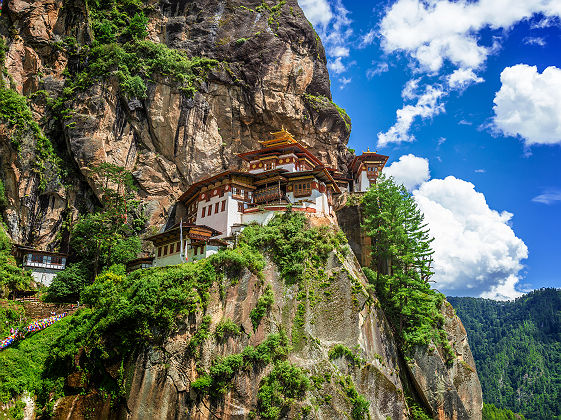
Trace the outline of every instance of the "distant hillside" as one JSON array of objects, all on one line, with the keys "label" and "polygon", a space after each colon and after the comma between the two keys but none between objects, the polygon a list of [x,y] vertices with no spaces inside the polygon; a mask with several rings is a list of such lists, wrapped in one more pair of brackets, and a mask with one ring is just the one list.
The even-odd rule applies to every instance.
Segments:
[{"label": "distant hillside", "polygon": [[483,389],[484,401],[521,413],[528,419],[561,419],[561,290],[553,289],[541,289],[525,295],[511,302],[500,302],[478,298],[470,298],[448,297],[449,302],[454,306],[468,333],[469,340]]}]

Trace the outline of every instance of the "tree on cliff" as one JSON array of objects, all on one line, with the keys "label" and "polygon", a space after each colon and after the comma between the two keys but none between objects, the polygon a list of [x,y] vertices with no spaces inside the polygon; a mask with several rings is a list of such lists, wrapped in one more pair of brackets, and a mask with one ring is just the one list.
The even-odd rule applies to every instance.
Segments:
[{"label": "tree on cliff", "polygon": [[135,187],[131,173],[123,168],[112,164],[105,163],[91,170],[98,176],[100,187],[100,196],[102,207],[95,212],[84,215],[72,226],[70,243],[75,263],[71,265],[63,272],[56,277],[49,289],[48,299],[54,301],[76,301],[82,289],[98,275],[102,270],[115,264],[123,264],[136,257],[141,248],[141,242],[137,234],[144,228],[145,220],[140,203],[135,197]]},{"label": "tree on cliff", "polygon": [[431,269],[432,259],[431,239],[422,214],[411,194],[401,185],[397,185],[392,178],[386,178],[382,176],[365,195],[362,201],[365,215],[362,228],[372,240],[372,260],[371,269],[365,269],[367,275],[376,288],[377,293],[392,324],[408,349],[412,345],[423,345],[434,339],[439,342],[443,332],[441,329],[443,318],[439,311],[444,297],[430,287],[429,280],[433,273]]}]

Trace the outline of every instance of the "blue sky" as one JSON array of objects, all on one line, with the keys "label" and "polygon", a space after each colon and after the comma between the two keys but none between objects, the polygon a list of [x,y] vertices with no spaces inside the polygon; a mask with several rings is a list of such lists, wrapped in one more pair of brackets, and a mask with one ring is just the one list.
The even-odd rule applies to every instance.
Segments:
[{"label": "blue sky", "polygon": [[405,184],[415,195],[434,236],[436,287],[446,294],[480,296],[499,299],[514,298],[522,292],[541,287],[561,287],[561,168],[561,2],[557,0],[482,0],[467,2],[404,0],[369,2],[353,0],[298,0],[306,15],[321,36],[328,56],[334,101],[347,110],[353,125],[349,146],[359,153],[368,147],[390,156],[388,173]]}]

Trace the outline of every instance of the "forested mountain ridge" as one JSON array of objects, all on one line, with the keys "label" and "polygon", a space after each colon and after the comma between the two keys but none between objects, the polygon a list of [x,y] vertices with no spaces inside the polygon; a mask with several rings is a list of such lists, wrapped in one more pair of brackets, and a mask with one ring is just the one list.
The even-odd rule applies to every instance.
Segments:
[{"label": "forested mountain ridge", "polygon": [[528,419],[561,419],[561,290],[548,288],[534,291],[510,302],[500,302],[479,298],[457,297],[447,297],[466,328],[483,390],[484,401],[521,413]]}]

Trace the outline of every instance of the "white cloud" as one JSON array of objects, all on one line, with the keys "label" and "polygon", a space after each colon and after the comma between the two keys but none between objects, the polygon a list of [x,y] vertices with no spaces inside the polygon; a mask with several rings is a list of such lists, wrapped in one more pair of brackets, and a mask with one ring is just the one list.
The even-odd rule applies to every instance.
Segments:
[{"label": "white cloud", "polygon": [[444,179],[434,179],[424,183],[413,193],[434,238],[432,245],[434,250],[434,266],[436,287],[446,295],[479,296],[496,299],[513,299],[522,293],[516,288],[520,279],[519,271],[523,268],[522,261],[527,258],[528,250],[523,241],[516,236],[510,225],[512,214],[507,212],[497,212],[489,207],[483,194],[476,191],[473,184],[451,176]]},{"label": "white cloud", "polygon": [[457,1],[439,0],[397,0],[387,11],[380,25],[380,31],[383,49],[387,52],[403,51],[418,62],[421,68],[430,71],[438,71],[447,60],[460,68],[479,68],[493,50],[492,46],[480,45],[478,34],[484,28],[499,29],[507,29],[522,20],[528,19],[538,14],[548,17],[561,16],[561,3],[557,0],[487,0],[471,1],[461,0]]},{"label": "white cloud", "polygon": [[332,71],[337,74],[343,73],[346,69],[346,67],[342,62],[342,58],[338,56],[335,60],[331,61],[328,62],[328,68]]},{"label": "white cloud", "polygon": [[[417,96],[417,101],[415,105],[406,105],[402,108],[396,111],[396,122],[389,130],[384,133],[378,133],[378,147],[384,147],[391,143],[411,142],[415,140],[414,136],[408,133],[414,121],[417,117],[426,118],[437,115],[444,111],[444,106],[439,100],[445,95],[445,91],[439,86],[435,87],[431,85],[427,85],[423,94]],[[413,98],[416,94],[412,93],[410,86],[404,89],[403,95],[408,98]]]},{"label": "white cloud", "polygon": [[318,25],[327,26],[333,17],[333,13],[330,5],[327,0],[298,0],[299,5],[303,9],[304,13],[307,18],[314,26]]},{"label": "white cloud", "polygon": [[430,177],[428,159],[419,157],[412,154],[400,156],[398,161],[393,162],[390,166],[384,169],[384,174],[393,177],[398,184],[402,184],[410,191],[427,181]]},{"label": "white cloud", "polygon": [[486,173],[486,170],[484,169],[477,169],[473,172],[478,173]]},{"label": "white cloud", "polygon": [[375,67],[368,69],[366,73],[366,76],[370,79],[374,77],[379,74],[389,71],[389,65],[385,62],[378,63],[374,62],[371,64],[375,65]]},{"label": "white cloud", "polygon": [[528,45],[530,45],[545,46],[546,44],[545,39],[542,37],[525,37],[523,40],[524,43]]},{"label": "white cloud", "polygon": [[499,91],[495,95],[493,108],[495,113],[493,124],[496,130],[508,136],[521,136],[524,140],[526,146],[537,144],[561,144],[561,69],[552,66],[547,68],[540,74],[535,66],[530,66],[523,64],[519,64],[504,69],[500,77],[502,85]]},{"label": "white cloud", "polygon": [[350,52],[349,48],[342,46],[334,46],[330,51],[330,56],[337,57],[348,57],[350,53]]},{"label": "white cloud", "polygon": [[453,89],[463,89],[470,85],[474,83],[480,83],[485,80],[474,73],[472,69],[456,69],[452,74],[448,76],[448,85]]},{"label": "white cloud", "polygon": [[343,77],[339,79],[340,85],[340,89],[344,89],[350,82],[351,84],[352,78],[349,78]]},{"label": "white cloud", "polygon": [[375,39],[377,34],[376,30],[372,29],[364,35],[361,40],[359,47],[363,48],[373,43]]},{"label": "white cloud", "polygon": [[561,189],[550,189],[552,190],[548,190],[541,194],[531,199],[534,202],[540,203],[548,205],[561,201]]}]

